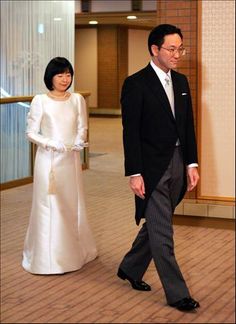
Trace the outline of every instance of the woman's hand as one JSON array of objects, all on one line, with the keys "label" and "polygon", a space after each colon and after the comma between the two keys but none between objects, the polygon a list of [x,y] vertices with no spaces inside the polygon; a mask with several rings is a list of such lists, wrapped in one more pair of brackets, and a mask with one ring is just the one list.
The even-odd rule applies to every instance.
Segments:
[{"label": "woman's hand", "polygon": [[55,151],[59,153],[62,153],[66,151],[67,150],[65,145],[62,142],[54,140],[49,140],[46,145],[46,149],[49,150]]},{"label": "woman's hand", "polygon": [[72,146],[71,150],[74,151],[80,151],[84,149],[86,147],[88,147],[88,142],[80,141],[76,143]]}]

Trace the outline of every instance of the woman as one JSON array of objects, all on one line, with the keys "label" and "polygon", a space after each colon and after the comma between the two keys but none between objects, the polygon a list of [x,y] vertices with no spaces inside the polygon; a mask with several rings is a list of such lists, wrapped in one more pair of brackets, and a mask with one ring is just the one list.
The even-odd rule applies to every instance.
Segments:
[{"label": "woman", "polygon": [[35,161],[32,208],[27,232],[24,245],[22,266],[26,271],[36,274],[60,274],[80,269],[83,265],[96,258],[97,254],[96,246],[86,218],[86,213],[83,192],[80,152],[86,146],[87,128],[87,117],[85,99],[79,94],[67,92],[72,83],[74,71],[69,61],[62,57],[56,57],[49,62],[45,70],[44,81],[49,93],[37,95],[33,98],[27,120],[27,128],[26,132],[28,140],[38,145]]}]

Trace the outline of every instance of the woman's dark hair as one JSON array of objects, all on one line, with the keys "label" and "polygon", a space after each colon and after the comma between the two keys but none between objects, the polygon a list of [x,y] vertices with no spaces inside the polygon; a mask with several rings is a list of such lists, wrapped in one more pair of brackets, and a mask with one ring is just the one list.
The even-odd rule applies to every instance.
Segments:
[{"label": "woman's dark hair", "polygon": [[49,90],[53,90],[53,86],[52,81],[53,77],[57,74],[59,74],[67,72],[71,74],[72,79],[70,84],[67,88],[66,90],[69,89],[72,83],[73,79],[74,72],[73,68],[71,64],[66,58],[62,57],[55,57],[49,62],[45,70],[44,78],[44,82],[46,86]]},{"label": "woman's dark hair", "polygon": [[182,33],[180,29],[173,25],[167,24],[161,24],[156,27],[150,32],[148,40],[148,48],[151,55],[152,56],[151,46],[154,45],[155,45],[160,49],[165,40],[164,39],[165,36],[167,35],[174,34],[178,34],[183,40],[183,36]]}]

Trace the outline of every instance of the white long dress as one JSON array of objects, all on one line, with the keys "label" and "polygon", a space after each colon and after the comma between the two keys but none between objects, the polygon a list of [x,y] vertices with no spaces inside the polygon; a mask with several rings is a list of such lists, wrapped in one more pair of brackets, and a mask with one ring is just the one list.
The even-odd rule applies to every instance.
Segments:
[{"label": "white long dress", "polygon": [[[83,142],[87,135],[87,117],[85,100],[81,95],[72,93],[66,101],[57,101],[50,98],[45,94],[37,95],[33,98],[27,121],[27,135],[30,140],[38,145],[35,161],[32,207],[29,223],[24,244],[22,266],[27,271],[36,274],[59,274],[80,269],[84,264],[95,259],[97,255],[97,249],[87,220],[83,189],[81,164],[80,159],[80,152],[68,150],[62,154],[45,149],[49,139],[60,140],[68,147],[72,146],[77,135]],[[52,170],[54,178],[54,193],[49,192],[49,175]]]}]

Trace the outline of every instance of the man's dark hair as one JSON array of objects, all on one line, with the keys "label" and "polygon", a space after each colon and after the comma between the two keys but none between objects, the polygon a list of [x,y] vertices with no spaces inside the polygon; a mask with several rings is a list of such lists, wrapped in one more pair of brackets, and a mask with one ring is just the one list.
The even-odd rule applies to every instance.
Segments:
[{"label": "man's dark hair", "polygon": [[66,90],[69,89],[72,83],[73,79],[74,72],[73,68],[71,64],[66,58],[62,57],[55,57],[49,62],[45,70],[44,78],[44,82],[46,86],[49,90],[53,90],[53,86],[52,81],[53,77],[57,74],[63,73],[67,72],[71,74],[72,79],[70,85],[68,86]]},{"label": "man's dark hair", "polygon": [[160,49],[162,45],[164,42],[164,37],[167,35],[174,34],[178,34],[183,40],[183,36],[182,33],[180,29],[173,25],[167,24],[161,24],[156,27],[150,32],[148,40],[148,48],[151,55],[152,56],[151,46],[154,45],[155,45]]}]

